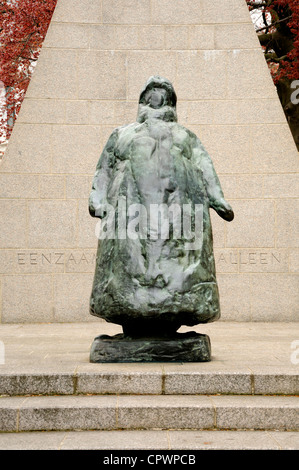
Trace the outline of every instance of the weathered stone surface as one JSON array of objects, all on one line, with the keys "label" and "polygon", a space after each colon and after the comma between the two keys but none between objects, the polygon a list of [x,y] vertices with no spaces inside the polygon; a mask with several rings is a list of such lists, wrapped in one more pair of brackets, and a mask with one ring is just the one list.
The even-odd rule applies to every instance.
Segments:
[{"label": "weathered stone surface", "polygon": [[[31,323],[38,322],[53,321],[53,310],[52,306],[53,298],[53,294],[52,279],[50,274],[44,274],[42,275],[34,274],[20,275],[8,275],[3,278],[2,295],[3,299],[2,312],[2,321],[10,323],[20,323],[27,322]],[[27,299],[25,303],[23,299]]]},{"label": "weathered stone surface", "polygon": [[92,163],[97,159],[100,136],[100,130],[99,126],[80,126],[80,134],[78,131],[78,125],[64,125],[62,126],[55,126],[52,141],[53,157],[52,161],[54,173],[73,174],[90,174],[92,170]]},{"label": "weathered stone surface", "polygon": [[[275,247],[275,237],[274,233],[275,227],[275,205],[273,200],[253,200],[234,200],[233,203],[238,215],[238,224],[235,220],[231,225],[227,227],[227,247],[250,247],[254,248],[261,247]],[[250,212],[250,218],[248,215]]]},{"label": "weathered stone surface", "polygon": [[[126,55],[121,51],[116,51],[112,53],[111,51],[98,51],[78,50],[78,73],[80,77],[78,85],[78,95],[80,99],[126,99]],[[98,63],[101,63],[101,67],[99,67]]]},{"label": "weathered stone surface", "polygon": [[[51,199],[53,200],[41,200],[28,202],[28,236],[30,246],[35,246],[48,248],[50,247],[55,248],[56,246],[65,247],[65,248],[74,246],[76,238],[76,205],[75,201],[61,201]],[[64,220],[64,226],[61,225],[61,220]]]},{"label": "weathered stone surface", "polygon": [[24,401],[24,397],[13,397],[11,400],[7,397],[1,397],[0,406],[0,431],[8,432],[17,431],[18,412],[18,408]]},{"label": "weathered stone surface", "polygon": [[81,0],[79,4],[76,0],[68,0],[63,2],[59,1],[55,10],[53,19],[55,22],[78,23],[100,23],[102,19],[101,9],[102,5],[102,2],[91,0]]},{"label": "weathered stone surface", "polygon": [[132,365],[118,362],[114,364],[108,363],[100,365],[96,362],[93,367],[90,363],[79,366],[77,370],[76,393],[82,394],[120,394],[159,395],[163,393],[162,365],[153,363],[141,364],[136,364]]},{"label": "weathered stone surface", "polygon": [[89,44],[89,37],[86,33],[87,29],[85,24],[71,23],[66,24],[62,22],[58,23],[53,22],[52,26],[47,36],[43,46],[54,48],[88,48]]},{"label": "weathered stone surface", "polygon": [[[17,248],[21,244],[26,245],[27,233],[26,208],[26,202],[20,199],[11,201],[6,199],[2,199],[4,200],[0,200],[0,210],[2,219],[1,223],[0,240],[0,248]],[[16,222],[16,214],[18,214],[18,219]]]},{"label": "weathered stone surface", "polygon": [[200,431],[179,431],[171,430],[169,433],[170,442],[173,449],[190,449],[191,451],[195,449],[202,450],[265,450],[298,449],[298,444],[299,438],[298,433],[278,431],[271,432],[267,431],[252,431],[248,430],[244,431]]},{"label": "weathered stone surface", "polygon": [[[51,142],[52,126],[49,124],[25,124],[23,123],[19,126],[15,125],[13,133],[10,139],[9,144],[5,153],[5,158],[1,164],[1,172],[16,174],[24,174],[26,175],[34,172],[36,174],[43,173],[47,174],[51,172]],[[35,138],[38,134],[39,139]]]},{"label": "weathered stone surface", "polygon": [[12,198],[16,199],[33,198],[39,198],[39,175],[24,175],[4,174],[0,174],[0,199]]},{"label": "weathered stone surface", "polygon": [[145,51],[134,50],[127,53],[127,99],[137,101],[140,90],[140,84],[143,84],[151,74],[158,74],[166,77],[174,83],[175,83],[177,73],[176,58],[177,58],[176,51],[151,51],[153,50]]},{"label": "weathered stone surface", "polygon": [[74,390],[74,383],[72,374],[46,373],[45,372],[32,374],[28,373],[12,373],[14,372],[1,375],[0,394],[7,395],[49,395],[53,394],[66,395],[71,395]]},{"label": "weathered stone surface", "polygon": [[181,99],[191,100],[210,99],[222,99],[226,92],[226,85],[225,78],[227,73],[226,68],[227,55],[226,51],[214,50],[206,50],[202,51],[195,50],[195,51],[177,52],[177,92]]},{"label": "weathered stone surface", "polygon": [[176,1],[176,8],[173,8],[173,0],[165,0],[162,2],[158,0],[152,0],[152,20],[154,24],[192,24],[200,22],[202,17],[201,10],[195,2],[191,0],[185,0],[184,2]]},{"label": "weathered stone surface", "polygon": [[65,199],[65,177],[61,175],[40,175],[40,199]]},{"label": "weathered stone surface", "polygon": [[236,396],[232,397],[228,396],[214,396],[212,399],[216,410],[217,420],[217,427],[220,429],[263,429],[294,430],[299,428],[298,400],[295,396],[287,397],[280,397],[276,396],[272,397],[264,396],[253,397],[245,396]]},{"label": "weathered stone surface", "polygon": [[64,123],[65,119],[65,101],[57,99],[34,99],[25,97],[22,107],[18,116],[18,122],[23,124],[47,124],[51,123],[56,124],[60,124]]},{"label": "weathered stone surface", "polygon": [[184,400],[179,396],[158,396],[131,396],[127,397],[123,396],[119,397],[118,418],[118,424],[121,429],[174,429],[178,428],[183,429],[210,429],[214,427],[214,410],[213,405],[207,396],[184,396]]},{"label": "weathered stone surface", "polygon": [[[57,274],[54,279],[54,294],[55,298],[54,303],[54,314],[56,319],[58,318],[62,321],[78,321],[83,319],[88,321],[89,317],[87,313],[88,307],[88,299],[84,294],[88,287],[91,283],[93,274],[88,272],[80,273],[76,272],[75,274]],[[90,271],[88,267],[85,270]],[[81,270],[82,268],[82,262],[81,264]],[[69,295],[71,291],[72,295]],[[85,317],[83,313],[83,312],[85,312]]]},{"label": "weathered stone surface", "polygon": [[[75,49],[57,49],[45,48],[43,53],[40,57],[37,66],[38,71],[37,78],[33,81],[27,93],[27,97],[34,98],[59,98],[61,99],[72,98],[77,91],[77,87],[78,85],[76,77],[71,81],[67,80],[69,76],[73,75],[74,65],[77,59],[77,54]],[[51,77],[48,73],[48,67],[51,67]]]},{"label": "weathered stone surface", "polygon": [[150,22],[150,18],[151,4],[150,0],[141,0],[136,3],[134,0],[123,0],[121,3],[117,0],[103,0],[102,11],[103,9],[103,23],[115,24],[145,24]]},{"label": "weathered stone surface", "polygon": [[55,397],[29,397],[29,400],[24,402],[19,411],[19,431],[44,430],[57,430],[80,429],[84,430],[95,429],[112,429],[116,427],[116,408],[117,398],[114,396],[79,397],[73,396],[62,396],[56,401]]}]

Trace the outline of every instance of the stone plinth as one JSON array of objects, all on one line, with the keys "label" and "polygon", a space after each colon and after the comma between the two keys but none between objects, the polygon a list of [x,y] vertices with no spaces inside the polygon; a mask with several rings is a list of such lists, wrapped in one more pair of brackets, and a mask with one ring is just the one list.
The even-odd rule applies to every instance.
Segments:
[{"label": "stone plinth", "polygon": [[211,346],[209,336],[204,334],[200,334],[195,332],[189,332],[187,333],[178,333],[173,337],[165,339],[141,338],[135,339],[126,337],[120,334],[114,336],[102,335],[94,339],[90,353],[90,362],[95,363],[103,363],[116,362],[120,363],[145,362],[209,362],[211,359]]}]

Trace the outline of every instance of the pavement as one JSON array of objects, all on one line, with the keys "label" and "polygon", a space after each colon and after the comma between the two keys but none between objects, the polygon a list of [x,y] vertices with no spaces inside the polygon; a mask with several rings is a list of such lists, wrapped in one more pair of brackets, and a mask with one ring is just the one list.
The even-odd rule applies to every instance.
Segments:
[{"label": "pavement", "polygon": [[[101,334],[113,335],[122,332],[121,326],[100,321],[83,323],[0,324],[0,339],[4,353],[4,360],[0,358],[0,373],[13,370],[17,372],[40,370],[74,371],[84,367],[94,371],[98,366],[89,363],[89,355],[90,347],[94,338]],[[191,330],[210,335],[212,349],[212,362],[197,364],[202,370],[237,370],[241,369],[256,372],[266,369],[270,371],[299,372],[299,322],[290,323],[278,322],[269,323],[233,322],[218,321],[218,322],[192,327],[183,327],[178,331],[187,331]],[[141,364],[145,369],[150,364]]]},{"label": "pavement", "polygon": [[[299,403],[299,323],[276,322],[272,323],[244,323],[220,321],[190,328],[182,327],[180,331],[192,330],[210,335],[212,349],[212,361],[205,363],[170,363],[90,364],[89,353],[93,339],[100,334],[113,335],[122,331],[120,326],[100,321],[83,323],[12,324],[0,324],[0,404],[5,417],[2,429],[10,432],[0,432],[0,449],[206,449],[299,449],[299,434],[297,429],[253,429],[241,430],[231,425],[231,429],[153,429],[121,429],[97,430],[52,428],[47,432],[40,432],[37,427],[19,428],[10,428],[7,410],[16,413],[16,421],[21,422],[20,407],[18,400],[27,400],[25,407],[38,408],[56,399],[71,400],[94,400],[94,395],[102,395],[101,399],[108,402],[114,396],[126,395],[127,402],[138,399],[140,408],[140,395],[145,395],[151,406],[164,407],[173,400],[202,400],[211,395],[220,410],[227,410],[229,400],[236,395],[237,402],[232,405],[234,410],[251,407],[252,400],[276,400],[280,408],[288,409],[290,419],[295,421]],[[98,409],[99,404],[93,404],[94,409]],[[262,406],[259,402],[257,409]]]}]

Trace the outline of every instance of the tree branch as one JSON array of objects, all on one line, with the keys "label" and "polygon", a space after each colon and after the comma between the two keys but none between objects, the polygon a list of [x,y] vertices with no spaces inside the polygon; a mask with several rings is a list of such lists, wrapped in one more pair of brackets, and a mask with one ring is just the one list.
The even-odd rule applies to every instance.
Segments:
[{"label": "tree branch", "polygon": [[247,5],[251,7],[252,10],[257,9],[266,8],[270,6],[273,2],[273,0],[267,0],[269,1],[264,1],[260,3],[256,3],[256,1],[247,1]]},{"label": "tree branch", "polygon": [[33,58],[27,57],[21,55],[17,57],[20,58],[31,61],[37,61],[38,59],[37,58]]},{"label": "tree branch", "polygon": [[283,22],[287,21],[292,18],[292,15],[291,15],[287,17],[277,21],[273,23],[272,24],[262,28],[260,28],[255,32],[257,33],[261,31],[265,30],[278,24]]},{"label": "tree branch", "polygon": [[289,56],[285,55],[281,57],[278,58],[275,53],[273,54],[267,54],[265,55],[267,62],[273,62],[278,63],[282,61],[287,59],[288,57]]},{"label": "tree branch", "polygon": [[258,3],[250,1],[248,1],[247,4],[248,5],[253,9],[257,9],[262,8],[267,6],[267,3],[263,2],[264,3]]},{"label": "tree branch", "polygon": [[271,33],[264,33],[266,34],[262,34],[258,35],[258,40],[259,38],[260,43],[262,46],[266,46],[273,38],[273,34]]}]

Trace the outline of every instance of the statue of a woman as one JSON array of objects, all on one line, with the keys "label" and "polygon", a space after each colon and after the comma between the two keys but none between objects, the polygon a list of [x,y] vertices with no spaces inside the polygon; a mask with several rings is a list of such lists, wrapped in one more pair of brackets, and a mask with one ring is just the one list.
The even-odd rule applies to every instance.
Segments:
[{"label": "statue of a woman", "polygon": [[220,313],[218,290],[216,282],[211,223],[209,209],[213,208],[224,220],[231,221],[234,216],[232,209],[225,199],[211,160],[199,139],[194,133],[177,123],[176,106],[176,95],[171,82],[155,75],[149,79],[140,95],[137,122],[117,128],[113,131],[98,162],[89,201],[90,214],[101,219],[103,229],[99,242],[96,267],[90,305],[90,313],[108,321],[122,325],[125,337],[171,337],[181,325],[194,325],[218,320]]}]

